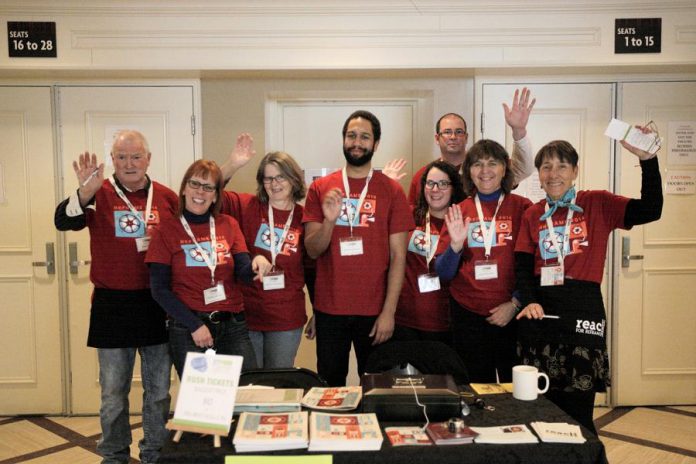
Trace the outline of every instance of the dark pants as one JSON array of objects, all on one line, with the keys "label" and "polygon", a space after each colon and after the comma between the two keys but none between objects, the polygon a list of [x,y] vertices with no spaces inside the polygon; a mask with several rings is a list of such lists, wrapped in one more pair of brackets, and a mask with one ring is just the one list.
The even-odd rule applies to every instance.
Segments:
[{"label": "dark pants", "polygon": [[457,303],[454,299],[450,297],[450,314],[453,337],[453,347],[464,362],[468,370],[471,383],[496,383],[496,369],[499,377],[499,382],[512,382],[512,367],[517,364],[516,343],[516,325],[514,319],[504,327],[495,326],[487,322],[485,317],[472,312]]},{"label": "dark pants", "polygon": [[[210,331],[214,341],[214,348],[217,354],[235,355],[244,356],[242,370],[257,369],[257,363],[254,350],[250,340],[248,330],[243,312],[235,314],[228,320],[215,323],[202,319]],[[204,348],[197,347],[188,328],[175,320],[169,320],[169,339],[171,358],[180,379],[182,377],[186,356],[189,351],[196,352],[205,352]]]},{"label": "dark pants", "polygon": [[444,343],[450,347],[452,344],[452,334],[450,331],[440,332],[433,332],[425,331],[397,324],[395,327],[393,337],[388,341],[436,341]]},{"label": "dark pants", "polygon": [[319,375],[331,386],[345,386],[348,372],[350,350],[352,343],[356,354],[359,376],[364,373],[367,359],[372,350],[373,338],[369,334],[376,320],[376,316],[354,316],[332,315],[315,310],[314,312],[316,332],[317,369]]},{"label": "dark pants", "polygon": [[584,391],[574,390],[572,392],[557,390],[549,390],[544,396],[555,404],[570,416],[591,432],[596,435],[596,431],[593,421],[593,415],[595,395],[595,391]]}]

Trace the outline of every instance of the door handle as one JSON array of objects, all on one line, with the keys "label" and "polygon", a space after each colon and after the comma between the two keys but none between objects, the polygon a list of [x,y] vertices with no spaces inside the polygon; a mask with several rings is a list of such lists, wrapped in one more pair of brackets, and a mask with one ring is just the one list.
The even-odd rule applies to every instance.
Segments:
[{"label": "door handle", "polygon": [[46,257],[46,261],[36,261],[32,262],[32,267],[46,267],[47,274],[55,274],[55,258],[54,243],[50,242],[45,243]]},{"label": "door handle", "polygon": [[630,255],[630,237],[622,237],[622,259],[621,268],[629,268],[631,260],[640,260],[644,259],[644,255]]},{"label": "door handle", "polygon": [[78,274],[78,266],[83,265],[89,265],[91,262],[91,260],[78,260],[77,249],[77,242],[69,242],[69,274]]}]

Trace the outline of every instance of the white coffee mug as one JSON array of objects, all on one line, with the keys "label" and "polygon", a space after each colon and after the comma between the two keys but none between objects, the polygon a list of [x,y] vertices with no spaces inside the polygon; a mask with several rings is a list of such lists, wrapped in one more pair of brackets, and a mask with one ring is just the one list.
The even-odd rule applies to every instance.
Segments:
[{"label": "white coffee mug", "polygon": [[[539,372],[536,367],[525,365],[518,365],[513,367],[513,397],[520,400],[533,400],[537,399],[538,394],[543,394],[549,389],[549,378],[545,373]],[[538,389],[538,380],[541,376],[545,379],[545,385],[543,389]]]}]

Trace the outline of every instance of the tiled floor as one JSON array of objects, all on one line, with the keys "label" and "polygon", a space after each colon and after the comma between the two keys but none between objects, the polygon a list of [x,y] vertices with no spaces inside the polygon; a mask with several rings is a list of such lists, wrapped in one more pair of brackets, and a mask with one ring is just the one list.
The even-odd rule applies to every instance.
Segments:
[{"label": "tiled floor", "polygon": [[[595,411],[595,422],[602,440],[606,447],[608,459],[611,464],[696,464],[696,406],[678,407],[645,407],[608,409],[599,407]],[[96,442],[99,437],[99,423],[97,417],[31,417],[0,418],[0,464],[28,463],[35,464],[88,464],[99,463],[100,459],[96,452]],[[132,463],[138,463],[137,441],[142,437],[142,425],[137,415],[131,418],[133,432],[133,444],[131,448]]]}]

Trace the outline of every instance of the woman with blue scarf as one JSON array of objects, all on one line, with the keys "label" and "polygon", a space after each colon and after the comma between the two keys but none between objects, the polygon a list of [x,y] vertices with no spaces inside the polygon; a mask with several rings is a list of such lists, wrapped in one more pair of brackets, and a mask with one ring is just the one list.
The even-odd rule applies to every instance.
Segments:
[{"label": "woman with blue scarf", "polygon": [[610,378],[606,341],[606,317],[600,287],[603,277],[608,239],[614,228],[626,229],[660,219],[663,201],[657,154],[651,154],[622,142],[623,147],[638,157],[642,171],[641,199],[633,199],[598,190],[576,191],[574,185],[578,172],[578,154],[571,144],[565,141],[553,141],[541,148],[534,159],[541,185],[547,195],[546,199],[532,206],[525,212],[515,250],[516,287],[524,309],[519,313],[518,353],[523,364],[532,365],[549,376],[551,385],[546,397],[595,434],[592,418],[595,393],[605,391]]}]

